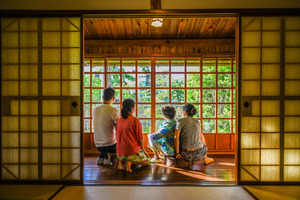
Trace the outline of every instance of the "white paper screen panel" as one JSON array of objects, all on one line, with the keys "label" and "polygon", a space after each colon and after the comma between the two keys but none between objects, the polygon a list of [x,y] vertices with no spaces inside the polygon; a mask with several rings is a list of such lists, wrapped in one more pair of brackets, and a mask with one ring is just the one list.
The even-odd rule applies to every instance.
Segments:
[{"label": "white paper screen panel", "polygon": [[285,138],[284,147],[284,181],[300,181],[300,118],[300,88],[300,58],[299,60],[300,46],[299,38],[300,32],[300,17],[286,17],[285,22],[285,64],[285,95],[292,97],[299,97],[292,100],[285,100],[285,116],[284,120],[285,124],[284,131],[284,140]]},{"label": "white paper screen panel", "polygon": [[[81,18],[57,18],[1,18],[1,87],[2,91],[1,120],[2,125],[1,134],[1,157],[2,163],[1,176],[3,180],[30,180],[39,181],[56,180],[60,181],[69,180],[78,181],[82,180],[81,146],[82,142],[81,137],[81,91],[82,77],[81,64],[82,60],[81,55],[82,42],[81,31]],[[71,105],[76,100],[77,108]]]},{"label": "white paper screen panel", "polygon": [[278,64],[262,64],[262,79],[280,79],[280,65]]},{"label": "white paper screen panel", "polygon": [[38,47],[38,33],[36,32],[24,32],[22,33],[21,31],[20,36],[20,47]]},{"label": "white paper screen panel", "polygon": [[33,79],[37,80],[38,78],[38,65],[20,65],[20,79],[25,79],[23,80],[29,79]]},{"label": "white paper screen panel", "polygon": [[285,64],[285,78],[288,79],[300,79],[300,64]]},{"label": "white paper screen panel", "polygon": [[[300,145],[300,58],[300,44],[299,40],[300,30],[300,17],[241,17],[241,64],[240,68],[241,72],[241,105],[243,108],[240,112],[241,116],[240,131],[241,160],[239,181],[252,182],[263,181],[261,182],[276,181],[280,182],[289,181],[300,181]],[[251,105],[244,107],[246,101]]]},{"label": "white paper screen panel", "polygon": [[1,55],[2,64],[18,64],[19,60],[19,53],[18,49],[6,49],[2,48],[1,53],[2,57]]},{"label": "white paper screen panel", "polygon": [[18,33],[2,33],[2,37],[1,41],[2,47],[13,47],[17,48],[19,46]]},{"label": "white paper screen panel", "polygon": [[2,65],[2,80],[7,80],[18,79],[19,69],[18,70],[18,65]]},{"label": "white paper screen panel", "polygon": [[42,78],[45,79],[60,79],[61,75],[61,71],[60,69],[61,65],[51,65],[47,64],[49,65],[43,65],[42,68]]}]

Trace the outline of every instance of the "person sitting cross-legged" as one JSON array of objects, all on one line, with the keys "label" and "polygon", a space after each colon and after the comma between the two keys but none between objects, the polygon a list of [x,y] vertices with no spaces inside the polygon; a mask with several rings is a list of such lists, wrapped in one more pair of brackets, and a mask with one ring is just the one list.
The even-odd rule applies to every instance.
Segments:
[{"label": "person sitting cross-legged", "polygon": [[119,119],[120,115],[118,110],[114,107],[112,105],[115,99],[115,90],[111,87],[104,89],[103,97],[104,103],[100,105],[95,107],[93,110],[94,137],[95,145],[100,152],[100,154],[97,160],[97,164],[102,165],[113,165],[110,161],[109,153],[116,154],[116,140],[114,130]]},{"label": "person sitting cross-legged", "polygon": [[167,106],[163,106],[161,110],[163,115],[164,120],[161,127],[156,133],[148,134],[148,147],[154,152],[154,156],[151,160],[151,162],[161,162],[159,153],[162,153],[167,156],[174,156],[175,154],[174,139],[174,133],[176,125],[176,120],[174,119],[176,112],[175,108],[171,105],[165,105]]}]

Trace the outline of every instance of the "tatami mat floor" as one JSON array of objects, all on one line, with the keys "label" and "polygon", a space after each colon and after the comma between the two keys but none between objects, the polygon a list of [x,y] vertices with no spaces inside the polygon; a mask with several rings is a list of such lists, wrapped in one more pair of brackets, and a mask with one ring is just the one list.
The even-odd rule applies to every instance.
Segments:
[{"label": "tatami mat floor", "polygon": [[300,200],[300,186],[245,186],[245,188],[253,194],[257,199],[262,200]]},{"label": "tatami mat floor", "polygon": [[[63,187],[62,185],[0,185],[0,200],[27,200],[36,199],[73,200],[92,200],[97,199],[106,200],[139,200],[137,199],[150,200],[197,200],[201,199],[210,200],[251,200],[255,199],[264,200],[300,200],[300,186],[245,186],[246,190],[239,186],[159,186],[83,186],[67,186]],[[247,189],[251,193],[246,192]]]},{"label": "tatami mat floor", "polygon": [[62,186],[63,185],[0,185],[0,199],[3,200],[29,200],[33,199],[35,200],[48,199],[54,195]]},{"label": "tatami mat floor", "polygon": [[70,200],[79,199],[77,200],[86,199],[125,200],[167,200],[197,200],[201,199],[210,200],[224,199],[233,200],[252,200],[253,198],[244,190],[240,187],[236,186],[226,187],[171,187],[167,186],[163,187],[146,186],[134,186],[136,187],[128,186],[85,186],[87,187],[79,186],[70,186],[61,191],[53,200]]}]

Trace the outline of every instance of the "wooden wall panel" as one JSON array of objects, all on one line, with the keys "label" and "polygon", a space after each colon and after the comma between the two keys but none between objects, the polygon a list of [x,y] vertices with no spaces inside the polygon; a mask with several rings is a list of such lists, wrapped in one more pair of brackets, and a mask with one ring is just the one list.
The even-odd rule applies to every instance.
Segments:
[{"label": "wooden wall panel", "polygon": [[210,151],[216,150],[216,135],[214,134],[204,134],[204,135],[206,142],[207,147],[209,150]]},{"label": "wooden wall panel", "polygon": [[230,134],[226,134],[222,135],[223,134],[217,134],[216,137],[216,149],[219,150],[230,150],[231,148],[231,136]]},{"label": "wooden wall panel", "polygon": [[86,40],[84,52],[86,57],[113,56],[176,56],[190,56],[209,55],[213,56],[218,55],[223,56],[230,55],[234,55],[235,51],[235,43],[234,39],[185,39],[179,40],[175,39],[171,40],[167,39],[168,40],[147,40]]},{"label": "wooden wall panel", "polygon": [[234,150],[235,150],[235,148],[236,142],[235,144],[236,140],[236,136],[235,135],[231,135],[231,149]]}]

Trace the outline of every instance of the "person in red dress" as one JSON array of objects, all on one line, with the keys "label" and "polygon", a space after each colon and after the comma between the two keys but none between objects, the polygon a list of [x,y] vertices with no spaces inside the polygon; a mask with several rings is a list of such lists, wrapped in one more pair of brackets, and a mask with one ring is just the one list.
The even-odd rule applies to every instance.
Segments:
[{"label": "person in red dress", "polygon": [[144,145],[143,139],[142,128],[140,120],[132,115],[135,110],[135,101],[131,99],[127,99],[123,101],[121,113],[121,117],[118,122],[116,128],[117,149],[116,153],[119,160],[118,167],[119,170],[125,170],[124,163],[125,161],[126,165],[126,171],[130,173],[132,172],[131,167],[131,163],[146,165],[150,165],[151,158],[145,150]]}]

